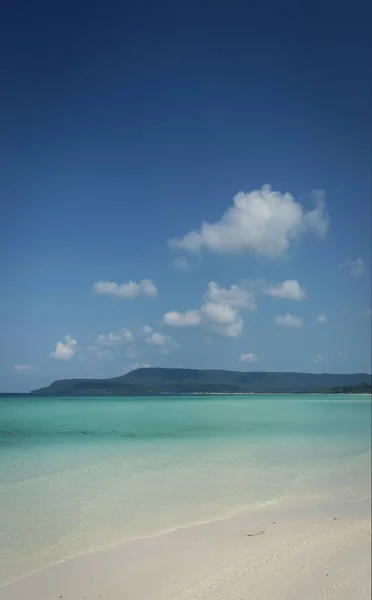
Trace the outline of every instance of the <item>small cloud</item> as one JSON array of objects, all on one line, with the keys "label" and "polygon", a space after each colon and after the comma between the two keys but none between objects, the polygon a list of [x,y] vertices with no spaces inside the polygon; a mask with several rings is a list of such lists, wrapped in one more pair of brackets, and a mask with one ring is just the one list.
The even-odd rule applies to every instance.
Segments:
[{"label": "small cloud", "polygon": [[112,358],[112,354],[109,350],[105,349],[102,349],[97,352],[96,356],[101,359],[110,359]]},{"label": "small cloud", "polygon": [[78,348],[77,345],[77,340],[73,339],[71,335],[68,335],[64,337],[65,343],[57,342],[55,351],[50,352],[50,356],[58,360],[71,360],[76,353]]},{"label": "small cloud", "polygon": [[275,286],[276,285],[268,286],[264,291],[264,293],[270,296],[285,299],[298,300],[296,301],[302,300],[306,298],[306,294],[300,284],[297,280],[287,280],[280,284]]},{"label": "small cloud", "polygon": [[258,361],[258,356],[253,353],[249,352],[251,353],[242,353],[239,358],[240,362],[247,363],[253,363]]},{"label": "small cloud", "polygon": [[126,328],[124,328],[116,332],[111,332],[107,334],[101,334],[96,337],[95,343],[97,344],[109,346],[114,346],[118,345],[122,343],[134,342],[135,338],[130,330]]},{"label": "small cloud", "polygon": [[130,365],[130,370],[134,370],[144,368],[149,368],[150,366],[150,364],[146,363],[137,362]]},{"label": "small cloud", "polygon": [[211,281],[208,285],[208,289],[204,299],[208,302],[211,302],[219,304],[225,304],[231,307],[238,308],[245,308],[251,310],[256,310],[256,305],[254,293],[236,284],[232,285],[228,288],[219,287],[217,283]]},{"label": "small cloud", "polygon": [[163,323],[170,326],[177,327],[191,327],[201,325],[205,326],[210,332],[227,337],[233,338],[238,336],[242,333],[243,327],[243,322],[239,311],[242,309],[254,310],[256,306],[254,293],[244,287],[236,285],[232,285],[228,288],[219,287],[217,283],[211,281],[208,285],[207,291],[204,295],[204,302],[200,309],[182,312],[170,311],[163,316]]},{"label": "small cloud", "polygon": [[220,335],[227,337],[237,337],[242,333],[243,327],[243,321],[236,309],[227,304],[207,302],[201,307],[201,312],[206,323],[211,331]]},{"label": "small cloud", "polygon": [[319,353],[315,356],[314,361],[314,362],[318,364],[324,361],[325,360],[325,356],[320,353]]},{"label": "small cloud", "polygon": [[320,324],[326,324],[328,320],[326,315],[322,314],[321,314],[317,316],[317,322]]},{"label": "small cloud", "polygon": [[184,312],[171,311],[164,314],[163,318],[163,322],[169,326],[178,327],[190,327],[198,325],[201,323],[201,317],[199,311],[193,310],[188,311]]},{"label": "small cloud", "polygon": [[103,349],[98,345],[91,345],[86,348],[86,350],[94,354],[97,358],[104,359],[108,359],[113,357],[111,350]]},{"label": "small cloud", "polygon": [[365,271],[365,267],[363,258],[351,259],[349,258],[339,265],[340,268],[345,268],[350,276],[355,277],[359,277],[363,275]]},{"label": "small cloud", "polygon": [[311,195],[311,199],[314,204],[314,208],[308,211],[289,193],[282,193],[272,190],[271,185],[265,185],[260,189],[245,193],[240,191],[233,199],[233,203],[226,211],[219,220],[213,223],[203,222],[199,229],[192,230],[183,237],[171,239],[169,243],[172,248],[180,249],[192,253],[199,253],[204,249],[217,254],[227,254],[249,252],[272,258],[277,258],[286,254],[291,245],[306,233],[324,237],[329,227],[329,219],[325,210],[324,193],[320,191],[314,191]]},{"label": "small cloud", "polygon": [[96,294],[109,295],[115,296],[121,298],[135,298],[140,296],[157,297],[157,289],[152,280],[144,279],[138,283],[131,281],[123,284],[119,284],[115,282],[103,281],[99,281],[93,284],[93,289]]},{"label": "small cloud", "polygon": [[147,339],[146,337],[146,342],[151,345],[158,347],[160,353],[165,354],[172,350],[178,349],[178,344],[169,336],[162,334],[163,333],[153,332]]},{"label": "small cloud", "polygon": [[186,257],[182,256],[178,256],[180,257],[175,257],[172,262],[172,267],[177,270],[187,270],[190,268],[190,264],[189,260]]},{"label": "small cloud", "polygon": [[150,335],[153,331],[153,330],[149,325],[145,325],[141,327],[140,327],[138,332],[139,336],[146,336]]},{"label": "small cloud", "polygon": [[303,318],[287,313],[284,315],[275,317],[276,324],[279,326],[282,326],[295,328],[299,328],[303,326],[304,322]]},{"label": "small cloud", "polygon": [[34,367],[30,365],[26,364],[14,364],[13,366],[13,370],[18,372],[33,371],[34,369]]}]

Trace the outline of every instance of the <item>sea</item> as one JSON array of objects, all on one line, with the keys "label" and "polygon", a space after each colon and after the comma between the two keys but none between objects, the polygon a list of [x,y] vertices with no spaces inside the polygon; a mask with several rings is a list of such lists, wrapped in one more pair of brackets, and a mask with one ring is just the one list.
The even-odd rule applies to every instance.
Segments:
[{"label": "sea", "polygon": [[191,524],[225,518],[255,506],[284,502],[326,502],[340,499],[353,501],[370,495],[371,475],[371,397],[367,395],[273,395],[196,396],[136,398],[89,397],[69,398],[4,397],[0,399],[0,585],[6,584],[30,573],[74,556],[109,547],[130,539],[158,534]]}]

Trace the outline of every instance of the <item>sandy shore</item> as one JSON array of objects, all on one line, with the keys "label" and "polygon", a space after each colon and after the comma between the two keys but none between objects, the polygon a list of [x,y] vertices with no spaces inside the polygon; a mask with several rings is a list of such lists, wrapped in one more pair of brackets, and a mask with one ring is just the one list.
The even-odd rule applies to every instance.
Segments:
[{"label": "sandy shore", "polygon": [[297,507],[274,505],[250,510],[235,517],[201,525],[195,525],[157,536],[130,541],[111,549],[71,559],[33,574],[0,588],[0,600],[155,600],[249,600],[330,600],[369,600],[371,596],[371,541],[370,499],[353,502],[343,502]]}]

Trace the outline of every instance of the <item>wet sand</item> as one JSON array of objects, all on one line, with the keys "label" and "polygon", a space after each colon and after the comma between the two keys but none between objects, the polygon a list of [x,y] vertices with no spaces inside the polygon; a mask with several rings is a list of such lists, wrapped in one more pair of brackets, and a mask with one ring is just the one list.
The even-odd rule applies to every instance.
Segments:
[{"label": "wet sand", "polygon": [[133,540],[110,549],[74,558],[37,572],[0,588],[1,600],[138,600],[249,600],[324,600],[328,599],[347,600],[369,600],[371,596],[371,539],[370,498],[358,501],[331,502],[320,504],[288,502],[251,509],[235,517],[200,525],[194,525],[156,536]]}]

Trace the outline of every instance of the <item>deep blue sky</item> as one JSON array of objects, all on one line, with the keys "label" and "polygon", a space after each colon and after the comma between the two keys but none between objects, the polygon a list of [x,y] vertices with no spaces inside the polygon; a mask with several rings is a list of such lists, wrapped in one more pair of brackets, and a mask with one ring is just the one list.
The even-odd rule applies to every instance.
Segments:
[{"label": "deep blue sky", "polygon": [[[367,14],[343,11],[339,3],[311,5],[249,2],[128,3],[107,1],[102,3],[7,2],[0,21],[1,147],[1,215],[0,379],[2,391],[25,391],[62,377],[119,375],[136,365],[345,372],[370,371],[371,241],[369,38]],[[218,224],[239,191],[245,192],[242,212],[233,212],[228,225]],[[158,293],[149,284],[120,288],[96,282],[137,283],[151,279]],[[250,193],[269,183],[273,192]],[[321,196],[326,204],[309,215]],[[190,246],[188,232],[199,232]],[[202,231],[203,221],[215,225]],[[207,293],[211,280],[216,286]]]}]

